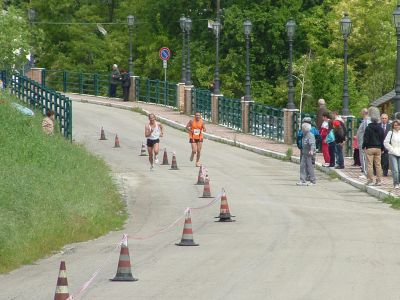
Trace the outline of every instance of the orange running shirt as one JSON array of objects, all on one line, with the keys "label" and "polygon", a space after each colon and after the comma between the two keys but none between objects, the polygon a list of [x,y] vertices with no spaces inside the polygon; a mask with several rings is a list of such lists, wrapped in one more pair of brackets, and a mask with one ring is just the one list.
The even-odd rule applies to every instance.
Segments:
[{"label": "orange running shirt", "polygon": [[203,120],[198,121],[197,122],[195,118],[192,122],[191,126],[191,130],[189,133],[189,135],[190,139],[199,140],[199,139],[203,139]]}]

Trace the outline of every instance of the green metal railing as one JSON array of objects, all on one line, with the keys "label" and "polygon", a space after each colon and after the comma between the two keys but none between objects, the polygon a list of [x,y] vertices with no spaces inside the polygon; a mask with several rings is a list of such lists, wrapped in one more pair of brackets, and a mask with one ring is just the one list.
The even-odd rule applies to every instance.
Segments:
[{"label": "green metal railing", "polygon": [[[79,72],[73,72],[62,70],[48,70],[44,69],[42,72],[42,79],[43,85],[51,88],[55,90],[64,92],[65,93],[72,93],[85,94],[97,96],[109,96],[110,74],[89,73]],[[118,84],[117,89],[117,97],[122,98],[122,86]]]},{"label": "green metal railing", "polygon": [[0,89],[3,89],[7,87],[8,86],[9,78],[9,72],[8,72],[5,70],[0,70],[0,79],[2,83],[2,86],[0,86]]},{"label": "green metal railing", "polygon": [[135,82],[136,86],[136,98],[140,101],[173,107],[178,107],[177,88],[176,84],[163,81],[156,80],[152,80],[145,78],[136,78]]},{"label": "green metal railing", "polygon": [[242,118],[241,99],[233,99],[225,97],[219,97],[218,106],[219,124],[238,130],[242,130]]},{"label": "green metal railing", "polygon": [[252,102],[254,103],[250,103],[249,118],[249,130],[251,134],[262,136],[271,139],[279,141],[284,141],[283,111],[281,109],[277,109],[263,104]]},{"label": "green metal railing", "polygon": [[66,139],[72,140],[72,103],[69,98],[34,81],[27,77],[18,75],[13,75],[10,82],[12,94],[16,95],[19,99],[28,104],[33,108],[40,110],[44,114],[49,110],[53,110],[55,114],[55,117],[58,122],[61,133]]},{"label": "green metal railing", "polygon": [[207,89],[199,88],[193,88],[192,91],[192,115],[196,112],[200,112],[205,120],[211,121],[212,117],[211,110],[211,93],[212,92]]}]

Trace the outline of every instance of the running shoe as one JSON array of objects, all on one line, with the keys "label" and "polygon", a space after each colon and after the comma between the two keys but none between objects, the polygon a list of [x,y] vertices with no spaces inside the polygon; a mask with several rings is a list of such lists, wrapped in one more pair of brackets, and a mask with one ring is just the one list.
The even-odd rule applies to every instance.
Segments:
[{"label": "running shoe", "polygon": [[150,171],[153,171],[154,167],[152,164],[150,167]]},{"label": "running shoe", "polygon": [[299,181],[301,182],[297,182],[296,185],[299,186],[307,186],[307,183],[305,182]]},{"label": "running shoe", "polygon": [[157,164],[159,163],[158,157],[156,154],[154,162]]}]

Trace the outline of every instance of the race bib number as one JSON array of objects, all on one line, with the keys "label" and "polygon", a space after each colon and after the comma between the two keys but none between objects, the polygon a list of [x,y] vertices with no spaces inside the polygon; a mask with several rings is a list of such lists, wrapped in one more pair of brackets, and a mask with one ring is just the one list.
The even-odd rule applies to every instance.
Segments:
[{"label": "race bib number", "polygon": [[193,131],[194,135],[200,135],[201,130],[199,129],[194,129]]}]

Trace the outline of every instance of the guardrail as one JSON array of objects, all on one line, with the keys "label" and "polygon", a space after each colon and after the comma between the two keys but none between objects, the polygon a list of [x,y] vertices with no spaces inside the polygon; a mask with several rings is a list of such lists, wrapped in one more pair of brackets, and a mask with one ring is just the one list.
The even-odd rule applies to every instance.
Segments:
[{"label": "guardrail", "polygon": [[205,120],[211,121],[212,120],[211,107],[211,93],[212,92],[207,89],[201,88],[193,88],[192,91],[192,104],[191,106],[193,115],[196,112],[200,112]]},{"label": "guardrail", "polygon": [[44,115],[49,110],[53,110],[55,114],[55,118],[58,122],[61,133],[66,139],[72,140],[72,103],[69,98],[53,90],[43,86],[37,82],[25,76],[16,75],[12,75],[10,82],[11,88],[11,92],[21,100],[34,108],[41,110]]},{"label": "guardrail", "polygon": [[136,98],[140,101],[173,107],[175,108],[178,106],[177,89],[177,85],[166,81],[152,80],[145,78],[135,77],[136,92]]},{"label": "guardrail", "polygon": [[235,99],[224,97],[219,97],[218,108],[219,124],[226,126],[230,128],[238,130],[242,130],[242,118],[241,99]]}]

